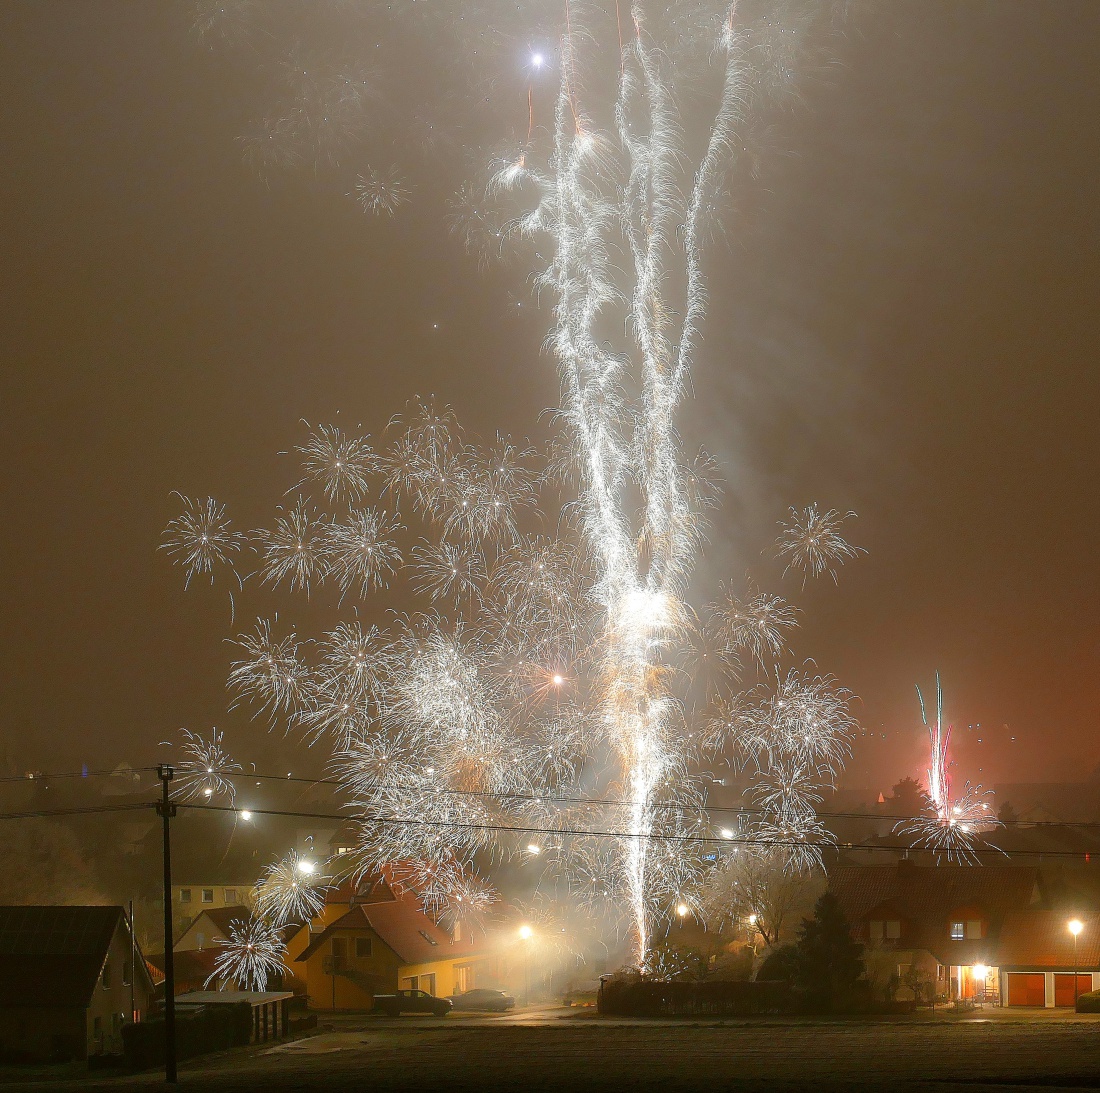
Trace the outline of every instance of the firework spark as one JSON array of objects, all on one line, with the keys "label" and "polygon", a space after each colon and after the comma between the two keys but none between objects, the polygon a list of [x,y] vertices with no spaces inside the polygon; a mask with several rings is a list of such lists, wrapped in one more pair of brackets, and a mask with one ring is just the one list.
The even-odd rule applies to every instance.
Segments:
[{"label": "firework spark", "polygon": [[254,889],[253,896],[257,916],[279,928],[291,924],[304,925],[316,917],[324,906],[326,892],[331,886],[331,882],[320,865],[312,859],[301,857],[294,851],[268,867]]},{"label": "firework spark", "polygon": [[214,729],[209,740],[205,740],[200,736],[182,728],[184,742],[180,747],[186,757],[177,761],[175,795],[178,799],[186,801],[213,801],[223,797],[232,802],[236,791],[232,776],[242,771],[241,765],[233,760],[222,748],[222,734]]},{"label": "firework spark", "polygon": [[235,919],[230,923],[230,937],[219,942],[220,952],[216,958],[214,970],[203,986],[218,982],[221,990],[233,986],[239,990],[264,991],[271,977],[281,974],[285,969],[285,947],[279,930],[261,917],[253,916],[247,919]]},{"label": "firework spark", "polygon": [[239,553],[245,541],[245,535],[233,530],[231,522],[225,514],[225,506],[210,498],[200,500],[177,494],[184,506],[184,512],[171,520],[165,529],[160,548],[166,551],[175,564],[183,566],[186,574],[185,588],[196,574],[209,574],[213,582],[215,568],[222,566],[232,568],[235,556]]},{"label": "firework spark", "polygon": [[847,560],[865,552],[862,548],[850,545],[839,533],[844,522],[855,517],[853,512],[841,514],[835,510],[820,513],[815,503],[800,511],[791,507],[789,521],[779,523],[782,530],[777,544],[779,555],[789,560],[785,573],[793,569],[803,572],[803,586],[808,577],[817,577],[827,572],[836,584],[838,580],[837,568]]}]

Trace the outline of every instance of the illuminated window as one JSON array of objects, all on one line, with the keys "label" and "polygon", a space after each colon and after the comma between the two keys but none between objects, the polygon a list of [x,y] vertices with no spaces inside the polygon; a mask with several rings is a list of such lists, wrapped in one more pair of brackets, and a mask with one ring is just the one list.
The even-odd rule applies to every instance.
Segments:
[{"label": "illuminated window", "polygon": [[963,921],[951,922],[950,931],[950,936],[952,940],[960,940],[965,938],[966,934],[966,925]]},{"label": "illuminated window", "polygon": [[237,902],[237,890],[234,888],[226,888],[224,891],[224,902],[228,905],[235,905]]}]

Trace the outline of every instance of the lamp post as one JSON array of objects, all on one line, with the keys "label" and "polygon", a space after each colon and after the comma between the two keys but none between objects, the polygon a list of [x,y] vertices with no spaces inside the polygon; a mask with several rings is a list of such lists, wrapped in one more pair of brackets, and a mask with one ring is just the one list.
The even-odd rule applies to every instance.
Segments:
[{"label": "lamp post", "polygon": [[532,928],[528,925],[524,924],[519,928],[519,937],[523,943],[524,961],[524,1006],[529,1005],[529,958],[530,940],[533,934]]},{"label": "lamp post", "polygon": [[1074,999],[1075,1011],[1078,1001],[1078,978],[1077,969],[1078,965],[1077,942],[1077,938],[1083,928],[1083,923],[1078,919],[1074,918],[1067,924],[1069,931],[1073,937],[1073,968],[1074,990]]}]

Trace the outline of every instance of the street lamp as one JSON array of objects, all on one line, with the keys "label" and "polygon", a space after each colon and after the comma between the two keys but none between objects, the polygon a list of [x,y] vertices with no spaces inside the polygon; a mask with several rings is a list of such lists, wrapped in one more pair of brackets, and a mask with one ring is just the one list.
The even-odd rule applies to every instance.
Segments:
[{"label": "street lamp", "polygon": [[1074,918],[1066,925],[1073,937],[1074,952],[1073,963],[1074,993],[1075,1010],[1078,1002],[1078,980],[1077,969],[1078,965],[1077,944],[1077,939],[1083,928],[1083,923],[1078,919]]},{"label": "street lamp", "polygon": [[529,1005],[529,960],[530,940],[533,935],[533,931],[530,925],[525,924],[520,927],[518,932],[520,938],[523,943],[524,959],[524,1006]]}]

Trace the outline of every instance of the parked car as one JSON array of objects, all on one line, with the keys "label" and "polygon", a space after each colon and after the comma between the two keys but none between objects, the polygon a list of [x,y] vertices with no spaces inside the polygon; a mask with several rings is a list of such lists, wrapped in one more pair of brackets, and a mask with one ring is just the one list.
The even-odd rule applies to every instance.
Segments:
[{"label": "parked car", "polygon": [[455,1010],[472,1011],[505,1012],[515,1007],[515,998],[500,990],[488,989],[472,989],[463,993],[449,996]]},{"label": "parked car", "polygon": [[393,994],[375,995],[373,1012],[395,1017],[407,1013],[423,1013],[443,1017],[452,1010],[452,1004],[449,999],[435,997],[419,989],[397,991]]}]

